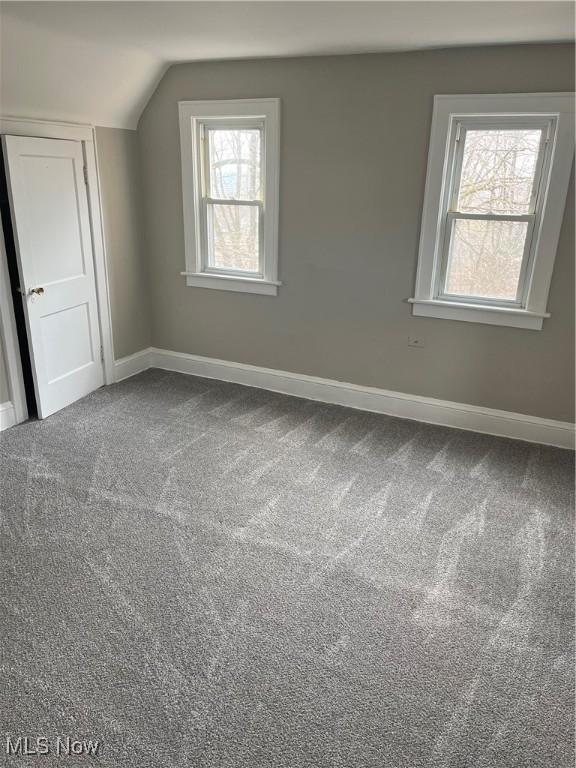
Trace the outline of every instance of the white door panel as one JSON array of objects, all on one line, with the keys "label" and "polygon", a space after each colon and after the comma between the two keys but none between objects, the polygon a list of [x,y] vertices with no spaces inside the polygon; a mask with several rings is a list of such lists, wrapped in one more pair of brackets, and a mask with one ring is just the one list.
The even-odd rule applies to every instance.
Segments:
[{"label": "white door panel", "polygon": [[20,278],[39,416],[43,418],[84,396],[103,384],[103,369],[100,352],[100,336],[90,226],[81,142],[4,135],[3,143]]}]

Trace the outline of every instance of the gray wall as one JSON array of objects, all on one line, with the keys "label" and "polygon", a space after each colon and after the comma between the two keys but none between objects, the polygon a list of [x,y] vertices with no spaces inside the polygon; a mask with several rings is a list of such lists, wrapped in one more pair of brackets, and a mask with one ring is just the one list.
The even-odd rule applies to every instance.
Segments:
[{"label": "gray wall", "polygon": [[145,267],[142,212],[142,198],[137,136],[136,131],[97,127],[96,132],[97,151],[101,186],[107,260],[108,266],[115,359],[129,355],[149,346],[151,341],[150,326],[149,288]]},{"label": "gray wall", "polygon": [[[173,66],[165,75],[142,116],[138,129],[144,190],[146,246],[150,275],[153,344],[159,347],[494,408],[566,420],[573,419],[574,323],[574,204],[573,190],[566,210],[549,303],[552,314],[541,332],[411,316],[406,299],[413,295],[433,96],[439,93],[573,91],[573,48],[569,44],[481,48],[373,55],[201,63]],[[187,287],[179,273],[184,269],[183,226],[177,100],[245,97],[280,97],[282,101],[280,247],[280,278],[284,283],[277,298]],[[407,335],[416,334],[425,340],[425,349],[407,348]]]}]

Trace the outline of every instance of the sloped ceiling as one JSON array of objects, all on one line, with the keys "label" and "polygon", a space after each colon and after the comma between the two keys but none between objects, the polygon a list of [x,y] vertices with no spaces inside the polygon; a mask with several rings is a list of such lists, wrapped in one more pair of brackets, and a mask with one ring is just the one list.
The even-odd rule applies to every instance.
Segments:
[{"label": "sloped ceiling", "polygon": [[0,42],[1,46],[0,109],[2,114],[134,128],[143,109],[165,70],[172,63],[185,61],[405,50],[468,45],[557,41],[573,39],[574,7],[571,2],[516,2],[42,2],[3,2],[0,7]]}]

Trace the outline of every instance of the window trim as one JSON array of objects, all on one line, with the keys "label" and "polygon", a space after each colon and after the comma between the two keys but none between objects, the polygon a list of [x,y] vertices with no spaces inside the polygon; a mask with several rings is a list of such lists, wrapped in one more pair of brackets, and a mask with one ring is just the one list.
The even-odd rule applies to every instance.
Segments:
[{"label": "window trim", "polygon": [[[185,259],[185,270],[181,274],[186,277],[187,286],[271,295],[276,295],[281,284],[278,279],[279,158],[280,100],[276,98],[258,99],[191,101],[178,102],[181,150]],[[263,199],[259,205],[261,226],[260,245],[262,252],[262,272],[256,273],[219,269],[207,266],[204,245],[207,239],[205,228],[205,200],[203,196],[204,157],[199,148],[199,133],[201,124],[231,125],[235,123],[249,127],[260,127],[262,134],[263,163],[262,170],[264,188]],[[230,201],[241,206],[244,201]],[[224,205],[227,201],[217,200]]]},{"label": "window trim", "polygon": [[[413,315],[541,330],[544,319],[550,316],[546,308],[552,273],[564,211],[574,152],[573,132],[574,110],[574,93],[552,93],[546,94],[446,95],[435,96],[430,142],[415,292],[410,300]],[[472,118],[485,118],[486,123],[495,118],[504,118],[520,123],[528,118],[532,122],[553,124],[548,147],[543,156],[542,181],[533,220],[539,215],[539,226],[531,240],[531,253],[526,262],[527,270],[524,295],[516,302],[489,300],[439,294],[441,271],[444,265],[444,251],[447,246],[446,227],[454,176],[452,167],[455,152],[454,133],[458,123],[465,123]]]}]

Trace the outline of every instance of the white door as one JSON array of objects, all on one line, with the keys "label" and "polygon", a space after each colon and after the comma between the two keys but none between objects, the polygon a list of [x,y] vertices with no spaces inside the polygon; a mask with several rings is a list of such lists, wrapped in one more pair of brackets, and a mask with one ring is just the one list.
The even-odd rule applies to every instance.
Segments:
[{"label": "white door", "polygon": [[19,272],[39,418],[44,418],[100,387],[104,381],[90,224],[85,180],[82,142],[15,136],[2,136]]}]

